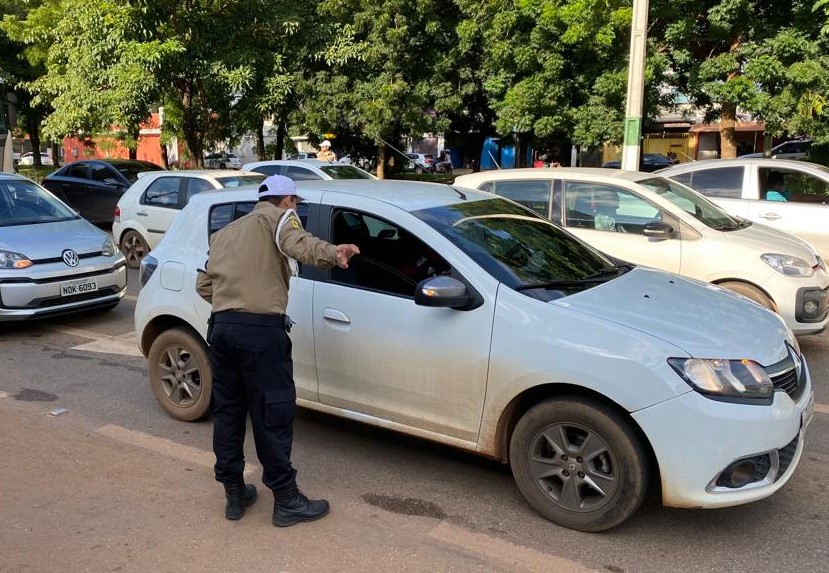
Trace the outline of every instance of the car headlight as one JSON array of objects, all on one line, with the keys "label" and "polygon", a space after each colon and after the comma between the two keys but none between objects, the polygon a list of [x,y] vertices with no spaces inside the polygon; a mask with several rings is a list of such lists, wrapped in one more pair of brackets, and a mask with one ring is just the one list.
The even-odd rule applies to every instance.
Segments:
[{"label": "car headlight", "polygon": [[810,277],[815,274],[815,269],[806,261],[798,257],[780,254],[771,253],[761,254],[761,259],[767,264],[782,274],[787,276]]},{"label": "car headlight", "polygon": [[24,269],[33,265],[32,261],[22,254],[10,251],[0,250],[0,269]]},{"label": "car headlight", "polygon": [[772,381],[762,366],[753,361],[745,359],[739,360],[683,358],[672,358],[667,361],[681,377],[695,390],[705,395],[725,398],[755,400],[766,400],[770,398],[774,390]]},{"label": "car headlight", "polygon": [[118,252],[118,248],[111,237],[107,237],[102,247],[102,256],[114,256]]}]

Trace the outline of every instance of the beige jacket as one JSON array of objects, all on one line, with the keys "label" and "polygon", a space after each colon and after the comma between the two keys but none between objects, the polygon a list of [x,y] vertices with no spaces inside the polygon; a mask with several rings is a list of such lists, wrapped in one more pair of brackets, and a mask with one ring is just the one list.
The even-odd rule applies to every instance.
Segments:
[{"label": "beige jacket", "polygon": [[324,161],[336,161],[337,157],[335,153],[329,149],[328,150],[320,149],[317,153],[317,159]]},{"label": "beige jacket", "polygon": [[[258,202],[252,212],[231,223],[211,236],[209,259],[206,272],[199,272],[196,284],[197,293],[212,306],[214,312],[230,310],[264,314],[285,314],[288,302],[288,291],[291,272],[288,256],[309,265],[327,268],[336,265],[336,246],[315,237],[304,229],[295,213],[281,209],[268,202]],[[279,233],[279,247],[276,242],[277,229],[283,217],[287,217]]]}]

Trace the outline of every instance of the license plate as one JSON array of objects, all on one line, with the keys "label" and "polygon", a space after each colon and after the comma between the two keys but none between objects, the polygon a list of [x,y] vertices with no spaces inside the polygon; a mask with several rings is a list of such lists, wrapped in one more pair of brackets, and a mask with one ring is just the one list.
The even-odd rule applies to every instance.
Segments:
[{"label": "license plate", "polygon": [[93,278],[88,279],[80,279],[61,283],[60,288],[61,292],[61,296],[71,296],[93,292],[98,290],[97,280]]},{"label": "license plate", "polygon": [[802,427],[804,431],[811,421],[813,416],[814,410],[814,394],[812,394],[802,414]]}]

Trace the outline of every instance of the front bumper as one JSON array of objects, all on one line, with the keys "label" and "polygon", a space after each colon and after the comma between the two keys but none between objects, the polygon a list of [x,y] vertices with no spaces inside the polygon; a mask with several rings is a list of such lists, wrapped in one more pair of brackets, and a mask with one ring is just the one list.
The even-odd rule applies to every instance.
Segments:
[{"label": "front bumper", "polygon": [[[800,392],[795,402],[785,391],[776,391],[771,405],[752,405],[712,400],[694,391],[634,413],[633,417],[644,431],[654,451],[659,467],[664,505],[672,507],[713,508],[738,505],[769,497],[789,480],[798,464],[804,447],[804,431],[810,420],[813,393],[807,366],[803,360]],[[727,467],[739,460],[768,454],[770,464],[766,474],[753,482],[738,488],[720,487],[717,482]]]},{"label": "front bumper", "polygon": [[829,322],[829,281],[825,273],[821,272],[813,277],[800,279],[786,276],[776,273],[763,286],[777,305],[779,313],[795,335],[817,334],[823,331]]},{"label": "front bumper", "polygon": [[[127,284],[127,272],[125,260],[122,255],[112,257],[100,256],[85,260],[83,265],[73,268],[66,267],[63,263],[37,264],[22,272],[0,272],[0,321],[22,320],[63,314],[95,308],[108,306],[119,301],[126,294]],[[61,295],[61,285],[69,281],[77,281],[86,279],[94,279],[98,290],[65,296]]]}]

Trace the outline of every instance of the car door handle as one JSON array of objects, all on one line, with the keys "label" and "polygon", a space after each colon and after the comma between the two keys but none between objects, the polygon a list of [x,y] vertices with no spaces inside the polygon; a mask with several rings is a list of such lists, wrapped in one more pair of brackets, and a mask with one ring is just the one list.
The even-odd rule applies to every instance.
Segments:
[{"label": "car door handle", "polygon": [[323,318],[334,321],[343,323],[350,324],[350,320],[346,314],[338,310],[330,308],[325,308],[323,311]]},{"label": "car door handle", "polygon": [[148,216],[148,213],[146,212],[139,211],[135,213],[137,214],[135,215],[142,216]]},{"label": "car door handle", "polygon": [[775,213],[766,213],[759,216],[767,220],[775,220],[780,219],[783,217]]}]

